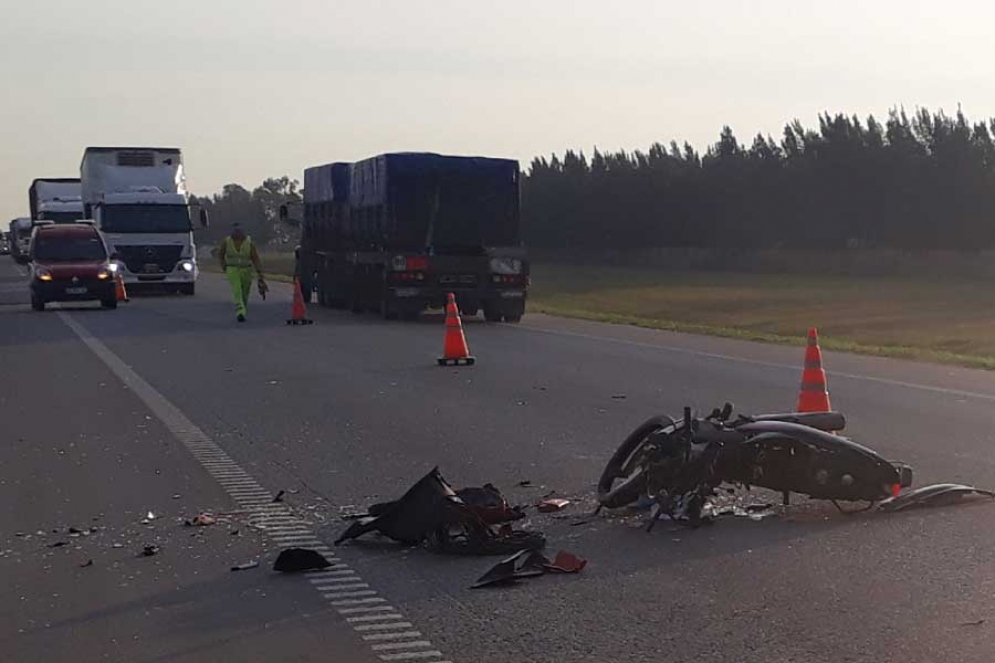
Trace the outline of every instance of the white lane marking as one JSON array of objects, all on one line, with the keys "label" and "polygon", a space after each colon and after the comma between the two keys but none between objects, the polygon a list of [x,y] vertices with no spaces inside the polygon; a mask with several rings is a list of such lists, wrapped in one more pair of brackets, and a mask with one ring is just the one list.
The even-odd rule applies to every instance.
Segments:
[{"label": "white lane marking", "polygon": [[[394,654],[382,654],[379,656],[381,660],[388,661],[394,661],[420,659],[440,657],[442,656],[442,652],[435,650],[431,651],[417,652],[405,652]],[[441,661],[437,663],[446,663]]]},{"label": "white lane marking", "polygon": [[371,648],[375,651],[383,651],[398,650],[420,648],[427,648],[432,646],[430,642],[425,640],[421,640],[419,641],[414,641],[395,643],[374,644]]},{"label": "white lane marking", "polygon": [[[572,337],[603,342],[609,342],[641,348],[652,349],[673,353],[745,364],[800,372],[801,366],[796,366],[723,354],[670,346],[575,332],[544,329],[520,324],[519,329],[545,334]],[[995,401],[995,394],[991,394],[915,383],[911,382],[865,375],[827,370],[827,376],[887,385],[904,388],[989,401]]]},{"label": "white lane marking", "polygon": [[362,636],[362,639],[366,641],[378,641],[395,640],[411,638],[419,638],[423,636],[420,631],[405,631],[404,632],[394,633],[380,633]]},{"label": "white lane marking", "polygon": [[387,621],[397,619],[403,619],[403,616],[399,613],[382,613],[378,614],[366,615],[346,618],[346,621],[351,623],[358,622]]},{"label": "white lane marking", "polygon": [[366,624],[355,626],[354,630],[362,632],[367,631],[392,630],[409,629],[412,627],[412,623],[405,621],[397,622],[381,624]]},{"label": "white lane marking", "polygon": [[393,606],[387,605],[383,605],[379,606],[366,606],[340,609],[338,612],[344,615],[348,614],[367,613],[386,611],[392,612],[397,610]]},{"label": "white lane marking", "polygon": [[[304,520],[293,513],[287,506],[272,502],[272,494],[263,487],[174,405],[125,363],[67,312],[58,311],[57,315],[108,368],[136,395],[198,462],[228,493],[240,508],[251,510],[249,524],[267,533],[278,543],[307,544],[333,562],[333,566],[306,576],[314,588],[342,616],[364,612],[382,617],[382,623],[349,623],[360,637],[367,631],[385,631],[409,629],[405,637],[420,638],[423,634],[413,629],[410,621],[385,621],[388,615],[403,619],[402,615],[346,565],[338,560],[331,549],[320,540]],[[420,651],[433,646],[428,639],[378,644],[364,641],[376,653],[382,650],[397,653],[377,655],[383,660],[404,660],[442,657],[441,651]]]}]

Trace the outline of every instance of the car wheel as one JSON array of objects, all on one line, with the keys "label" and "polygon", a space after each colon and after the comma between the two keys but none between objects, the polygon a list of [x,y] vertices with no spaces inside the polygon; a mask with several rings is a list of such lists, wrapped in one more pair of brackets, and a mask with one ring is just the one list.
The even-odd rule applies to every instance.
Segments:
[{"label": "car wheel", "polygon": [[486,306],[484,308],[484,316],[486,321],[491,322],[501,322],[503,317],[502,313],[499,309]]},{"label": "car wheel", "polygon": [[104,299],[101,301],[101,305],[104,309],[111,310],[117,309],[118,302],[115,296],[111,298]]},{"label": "car wheel", "polygon": [[179,286],[179,292],[184,295],[191,296],[195,295],[196,289],[195,284],[186,284]]},{"label": "car wheel", "polygon": [[31,305],[33,310],[38,311],[45,311],[45,301],[39,298],[32,294],[31,301]]}]

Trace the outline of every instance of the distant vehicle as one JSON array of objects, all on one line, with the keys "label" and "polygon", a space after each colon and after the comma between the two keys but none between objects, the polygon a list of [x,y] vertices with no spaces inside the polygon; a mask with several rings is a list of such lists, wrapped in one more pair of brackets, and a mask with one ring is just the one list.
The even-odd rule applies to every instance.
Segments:
[{"label": "distant vehicle", "polygon": [[100,301],[103,308],[112,309],[117,307],[114,273],[117,266],[110,261],[107,247],[100,233],[91,223],[56,224],[52,222],[44,222],[34,227],[30,247],[30,287],[32,309],[42,311],[47,303],[55,301]]},{"label": "distant vehicle", "polygon": [[[377,310],[386,318],[414,318],[427,307],[443,307],[447,293],[453,292],[464,315],[474,316],[482,309],[488,321],[518,322],[524,314],[530,271],[520,233],[519,164],[512,160],[417,153],[387,154],[355,163],[335,163],[306,169],[301,243],[297,251],[297,269],[306,298],[316,289],[321,304],[355,310]],[[281,216],[288,216],[287,208],[280,208]]]},{"label": "distant vehicle", "polygon": [[20,263],[26,263],[28,259],[28,251],[30,242],[32,225],[30,218],[24,217],[12,219],[9,225],[9,231],[8,235],[11,255]]},{"label": "distant vehicle", "polygon": [[33,181],[29,189],[29,199],[30,217],[33,221],[47,220],[59,223],[74,222],[84,217],[80,178],[38,178]]},{"label": "distant vehicle", "polygon": [[[128,147],[87,147],[80,168],[85,218],[94,220],[120,264],[122,276],[127,283],[158,284],[192,296],[199,273],[193,236],[192,211],[186,186],[181,150],[173,148]],[[196,213],[203,227],[208,223],[207,212],[197,207]]]},{"label": "distant vehicle", "polygon": [[8,255],[10,252],[10,246],[8,237],[8,233],[4,231],[0,231],[0,255]]}]

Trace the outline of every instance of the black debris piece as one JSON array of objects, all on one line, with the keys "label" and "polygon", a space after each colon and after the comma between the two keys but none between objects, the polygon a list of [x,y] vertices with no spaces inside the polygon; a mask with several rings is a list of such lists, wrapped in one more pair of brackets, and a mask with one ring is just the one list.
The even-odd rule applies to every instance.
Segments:
[{"label": "black debris piece", "polygon": [[271,503],[279,503],[283,501],[283,498],[285,494],[285,490],[280,490],[273,499]]},{"label": "black debris piece", "polygon": [[258,561],[250,561],[246,562],[232,566],[230,571],[234,572],[248,570],[256,568],[260,565]]},{"label": "black debris piece", "polygon": [[545,566],[549,561],[539,551],[521,550],[493,566],[470,587],[474,589],[496,585],[512,583],[522,579],[539,576],[545,573]]},{"label": "black debris piece", "polygon": [[94,562],[91,558],[87,562],[80,564],[80,568],[86,568],[94,566]]},{"label": "black debris piece", "polygon": [[331,563],[322,555],[316,551],[304,548],[290,548],[282,551],[277,558],[273,567],[275,571],[284,572],[301,572],[311,570],[323,569],[331,566]]},{"label": "black debris piece", "polygon": [[146,545],[138,556],[143,557],[149,557],[157,555],[160,551],[160,547],[156,545]]},{"label": "black debris piece", "polygon": [[411,545],[427,544],[434,550],[447,553],[489,555],[506,554],[524,549],[541,549],[545,544],[545,539],[540,533],[516,531],[507,526],[495,529],[494,523],[520,518],[520,510],[511,509],[498,490],[491,485],[463,491],[476,507],[470,506],[444,479],[438,469],[434,468],[413,486],[397,501],[378,504],[371,508],[368,516],[355,521],[334,541],[337,545],[372,531],[377,531],[394,540]]},{"label": "black debris piece", "polygon": [[880,502],[879,509],[889,512],[896,512],[907,508],[921,506],[940,506],[960,503],[971,498],[986,498],[995,499],[995,491],[986,490],[960,484],[945,483],[926,486],[913,490],[905,492]]},{"label": "black debris piece", "polygon": [[75,527],[69,527],[68,529],[68,533],[71,534],[75,534],[79,535],[84,533],[82,531]]},{"label": "black debris piece", "polygon": [[526,479],[518,482],[517,485],[520,487],[527,487],[531,486],[531,480]]},{"label": "black debris piece", "polygon": [[51,548],[56,548],[68,545],[68,541],[57,541],[47,546]]}]

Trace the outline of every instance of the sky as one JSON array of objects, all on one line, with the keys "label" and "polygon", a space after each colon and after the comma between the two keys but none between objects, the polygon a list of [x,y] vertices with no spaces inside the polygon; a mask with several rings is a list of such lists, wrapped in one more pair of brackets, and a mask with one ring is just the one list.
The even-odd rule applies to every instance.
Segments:
[{"label": "sky", "polygon": [[784,124],[795,117],[812,126],[823,111],[883,117],[893,107],[963,110],[973,120],[995,116],[995,58],[991,44],[995,5],[985,2],[738,0],[503,0],[0,0],[0,221],[27,214],[27,189],[33,177],[77,176],[82,150],[89,145],[173,145],[183,148],[189,188],[198,195],[213,193],[231,181],[253,188],[266,177],[286,174],[301,180],[305,166],[407,150],[512,157],[526,165],[536,155],[575,149],[645,149],[655,141],[687,140],[700,149],[715,141],[722,126],[730,125],[743,142],[759,132],[779,137]]}]

